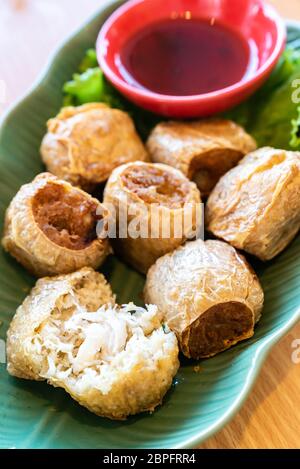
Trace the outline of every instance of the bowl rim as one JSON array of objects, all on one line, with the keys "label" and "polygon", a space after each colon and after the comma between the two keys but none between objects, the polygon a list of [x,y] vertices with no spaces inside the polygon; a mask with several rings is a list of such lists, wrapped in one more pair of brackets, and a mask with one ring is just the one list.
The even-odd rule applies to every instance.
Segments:
[{"label": "bowl rim", "polygon": [[118,7],[109,17],[101,27],[96,43],[97,58],[101,69],[110,82],[126,95],[134,96],[148,102],[159,102],[162,104],[188,104],[196,101],[199,103],[213,101],[219,98],[224,98],[232,95],[241,93],[265,78],[268,73],[276,64],[285,47],[286,41],[286,27],[285,22],[275,7],[266,0],[258,0],[264,8],[269,17],[273,19],[276,26],[278,35],[275,47],[272,53],[263,64],[255,73],[244,80],[239,81],[230,86],[212,92],[200,94],[184,96],[177,96],[157,93],[143,88],[139,88],[127,83],[125,79],[119,77],[110,66],[105,57],[107,46],[106,36],[109,31],[118,18],[146,0],[130,0]]}]

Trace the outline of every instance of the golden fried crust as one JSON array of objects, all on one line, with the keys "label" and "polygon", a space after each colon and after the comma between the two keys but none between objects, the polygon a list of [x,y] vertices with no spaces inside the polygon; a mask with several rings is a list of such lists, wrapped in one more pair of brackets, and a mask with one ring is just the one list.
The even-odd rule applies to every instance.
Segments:
[{"label": "golden fried crust", "polygon": [[225,240],[237,248],[244,250],[258,257],[264,261],[270,260],[286,248],[299,231],[300,225],[300,153],[274,149],[266,147],[258,150],[246,156],[238,166],[223,176],[208,199],[206,214],[206,221],[208,229],[217,237]]},{"label": "golden fried crust", "polygon": [[64,181],[60,180],[48,173],[42,173],[30,183],[22,186],[12,201],[6,213],[2,244],[5,250],[17,259],[20,263],[37,277],[72,272],[85,266],[99,267],[110,252],[109,240],[97,238],[96,228],[99,218],[105,220],[109,215],[107,210],[95,199],[88,194]]},{"label": "golden fried crust", "polygon": [[190,242],[159,259],[148,271],[144,293],[145,301],[155,303],[162,312],[169,327],[176,333],[182,352],[188,357],[199,358],[212,356],[253,335],[254,331],[254,324],[260,319],[264,299],[264,295],[258,279],[243,257],[232,246],[220,241],[206,241],[199,240]]},{"label": "golden fried crust", "polygon": [[166,349],[166,355],[160,359],[157,365],[159,372],[154,374],[152,367],[142,368],[139,364],[128,372],[120,373],[118,382],[113,387],[108,395],[102,395],[96,388],[91,388],[83,395],[76,393],[63,382],[58,381],[50,383],[55,387],[59,386],[65,389],[71,396],[75,400],[81,405],[98,416],[108,418],[112,420],[125,420],[129,416],[144,412],[153,412],[155,408],[162,404],[163,398],[172,385],[172,381],[179,367],[178,352],[178,346],[174,343],[174,347],[171,353]]},{"label": "golden fried crust", "polygon": [[[121,341],[123,336],[122,328],[118,322],[118,308],[114,306],[115,298],[103,275],[88,267],[74,273],[55,277],[40,279],[29,295],[18,309],[7,333],[7,349],[8,373],[19,378],[38,380],[47,380],[49,384],[65,389],[75,400],[95,414],[113,419],[124,419],[129,415],[152,410],[159,405],[170,386],[179,366],[177,340],[173,332],[165,333],[161,325],[161,318],[156,307],[154,312],[149,314],[150,309],[139,312],[141,318],[138,329],[130,328],[131,312],[124,313],[128,323],[125,329],[127,342],[118,350],[114,340],[120,331]],[[89,353],[92,345],[92,358],[79,369],[76,368],[76,360],[85,346],[85,340],[88,344],[84,351]],[[102,338],[103,347],[107,338],[109,358],[97,357],[97,353],[101,353],[102,347],[97,346],[97,336],[101,333],[103,327]],[[93,318],[80,324],[73,322],[71,327],[66,324],[80,315]],[[90,331],[93,326],[97,326],[97,333]],[[102,305],[110,308],[101,312]],[[144,316],[148,316],[143,326]]]},{"label": "golden fried crust", "polygon": [[[167,165],[138,162],[127,164],[115,169],[108,181],[104,194],[104,203],[111,211],[111,207],[115,208],[120,228],[120,213],[127,214],[126,231],[137,214],[142,213],[140,226],[149,227],[148,236],[135,238],[129,234],[126,238],[118,237],[112,241],[114,249],[127,263],[142,273],[146,273],[149,268],[158,258],[180,246],[187,239],[191,233],[195,233],[200,228],[202,220],[201,211],[201,197],[196,185],[188,180],[181,172]],[[162,226],[170,219],[170,232],[169,236],[162,237]],[[150,211],[156,203],[157,210]],[[176,231],[180,224],[180,231]]]},{"label": "golden fried crust", "polygon": [[[110,286],[106,281],[103,275],[94,271],[92,268],[86,267],[71,274],[52,277],[46,277],[38,280],[35,286],[18,309],[11,323],[7,333],[7,368],[9,373],[14,376],[25,379],[42,380],[40,374],[45,365],[47,358],[43,354],[38,355],[32,351],[32,340],[38,331],[40,327],[49,317],[57,307],[63,306],[68,295],[72,294],[76,296],[77,301],[89,311],[97,310],[102,305],[108,303],[115,304],[115,299]],[[68,307],[72,307],[74,303],[68,299]]]},{"label": "golden fried crust", "polygon": [[127,113],[117,109],[112,109],[102,103],[92,103],[77,107],[64,107],[56,117],[48,121],[48,132],[44,138],[41,147],[42,158],[47,167],[48,171],[65,180],[86,190],[91,190],[95,185],[106,181],[114,168],[122,164],[132,161],[148,159],[145,148],[136,132],[133,122]]},{"label": "golden fried crust", "polygon": [[207,197],[221,176],[237,164],[243,156],[256,148],[256,144],[252,137],[244,131],[244,129],[231,121],[218,119],[205,120],[190,122],[163,122],[157,125],[152,132],[148,140],[147,145],[152,161],[167,164],[180,170],[190,179],[194,180],[197,184],[202,196]]}]

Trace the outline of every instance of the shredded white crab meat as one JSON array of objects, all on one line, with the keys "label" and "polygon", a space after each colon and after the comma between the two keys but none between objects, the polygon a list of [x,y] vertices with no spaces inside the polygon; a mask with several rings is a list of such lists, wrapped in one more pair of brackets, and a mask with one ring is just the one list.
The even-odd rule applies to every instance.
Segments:
[{"label": "shredded white crab meat", "polygon": [[59,300],[55,313],[40,327],[32,345],[37,352],[47,356],[47,361],[41,375],[53,383],[65,380],[75,392],[82,393],[92,387],[104,393],[109,392],[114,381],[118,379],[120,371],[124,372],[141,365],[149,367],[155,366],[159,359],[175,346],[176,340],[175,336],[162,328],[162,319],[155,305],[147,305],[144,309],[131,303],[120,306],[106,305],[93,312],[88,312],[78,301],[74,293],[62,303],[69,308],[68,315]]}]

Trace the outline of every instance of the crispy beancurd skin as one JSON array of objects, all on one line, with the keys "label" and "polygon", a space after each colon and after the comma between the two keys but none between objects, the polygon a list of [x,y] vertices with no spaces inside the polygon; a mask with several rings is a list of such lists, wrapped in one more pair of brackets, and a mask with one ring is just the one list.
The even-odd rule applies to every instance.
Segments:
[{"label": "crispy beancurd skin", "polygon": [[[111,211],[114,206],[117,215],[117,219],[120,229],[120,213],[127,214],[127,223],[125,227],[126,231],[138,214],[141,221],[141,225],[149,228],[146,236],[135,237],[131,233],[126,237],[117,236],[112,242],[115,251],[130,265],[142,273],[146,273],[150,266],[161,256],[173,250],[185,242],[188,237],[201,228],[201,197],[196,185],[188,180],[181,172],[166,165],[138,162],[127,164],[115,169],[108,181],[104,193],[104,202]],[[165,225],[170,226],[170,231],[163,235],[162,230]],[[121,233],[119,228],[117,235]]]},{"label": "crispy beancurd skin", "polygon": [[49,173],[41,173],[30,183],[22,186],[10,204],[6,212],[4,228],[4,235],[2,241],[3,247],[27,269],[37,277],[72,272],[87,265],[97,269],[111,251],[108,239],[98,239],[96,230],[99,219],[104,224],[109,215],[108,211],[99,202],[88,194],[64,181],[58,179]]},{"label": "crispy beancurd skin", "polygon": [[45,364],[45,356],[34,354],[32,350],[32,344],[31,340],[38,331],[40,326],[53,312],[53,311],[61,306],[65,307],[66,311],[73,308],[77,301],[89,311],[94,311],[104,304],[108,303],[115,304],[115,298],[109,285],[102,274],[95,272],[92,268],[86,267],[78,271],[70,274],[53,277],[47,277],[39,279],[36,284],[17,311],[10,325],[7,335],[7,368],[10,374],[17,377],[28,379],[41,380],[40,374]]},{"label": "crispy beancurd skin", "polygon": [[117,109],[112,109],[101,103],[91,103],[76,107],[64,107],[56,117],[48,121],[48,131],[43,140],[41,147],[42,158],[47,167],[48,171],[63,179],[90,192],[98,184],[106,181],[114,168],[122,164],[132,161],[148,159],[147,153],[143,144],[136,132],[133,122],[127,113]]},{"label": "crispy beancurd skin", "polygon": [[245,132],[243,128],[231,121],[219,119],[210,119],[191,122],[163,122],[157,125],[152,132],[148,140],[147,145],[150,155],[152,161],[167,164],[181,170],[189,179],[194,180],[197,184],[202,196],[207,197],[221,176],[237,164],[240,159],[246,154],[256,149],[256,143],[250,135]]},{"label": "crispy beancurd skin", "polygon": [[241,254],[229,245],[221,241],[206,241],[199,240],[190,242],[157,260],[155,264],[148,271],[144,294],[146,302],[154,302],[162,313],[168,325],[176,334],[182,351],[187,357],[198,359],[212,356],[253,335],[255,323],[260,319],[264,299],[264,295],[257,276]]},{"label": "crispy beancurd skin", "polygon": [[38,380],[47,380],[51,385],[65,389],[78,403],[98,415],[114,419],[124,419],[129,415],[152,410],[159,405],[170,386],[179,366],[177,338],[172,332],[165,333],[161,325],[161,318],[155,306],[140,308],[130,304],[121,308],[114,305],[115,300],[110,287],[102,275],[88,267],[74,273],[55,277],[40,279],[29,295],[18,309],[7,333],[7,349],[8,373],[19,378]]},{"label": "crispy beancurd skin", "polygon": [[254,255],[264,261],[270,260],[283,251],[298,233],[300,226],[300,153],[264,147],[246,156],[237,167],[228,172],[218,183],[208,200],[206,211],[206,221],[208,229],[217,237],[223,239],[236,247]]}]

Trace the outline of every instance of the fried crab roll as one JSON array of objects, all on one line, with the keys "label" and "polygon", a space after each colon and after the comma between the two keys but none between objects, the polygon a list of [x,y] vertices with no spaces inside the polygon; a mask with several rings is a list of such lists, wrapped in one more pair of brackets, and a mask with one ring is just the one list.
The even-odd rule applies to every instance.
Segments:
[{"label": "fried crab roll", "polygon": [[114,305],[114,298],[110,288],[103,276],[89,268],[85,268],[80,271],[67,275],[40,279],[29,295],[18,309],[7,333],[7,351],[8,371],[11,375],[25,379],[46,380],[53,386],[63,388],[72,398],[95,414],[112,419],[124,419],[128,416],[145,411],[152,411],[159,405],[170,386],[179,366],[177,340],[175,334],[162,326],[161,317],[156,306],[150,305],[144,309],[131,304],[120,306]]},{"label": "fried crab roll", "polygon": [[240,159],[246,154],[256,149],[256,144],[252,137],[245,132],[245,130],[233,122],[228,120],[216,120],[210,119],[191,122],[163,122],[157,125],[152,132],[148,140],[147,145],[152,161],[167,164],[180,170],[190,179],[195,181],[203,197],[207,197],[221,176],[237,164]]},{"label": "fried crab roll", "polygon": [[217,237],[225,240],[234,246],[256,256],[264,261],[270,260],[283,251],[298,233],[300,226],[300,153],[264,147],[246,156],[238,166],[223,176],[208,199],[206,214],[207,228]]},{"label": "fried crab roll", "polygon": [[195,240],[158,259],[148,272],[144,293],[146,302],[152,302],[156,304],[163,315],[168,327],[176,333],[182,353],[190,358],[198,359],[212,356],[253,335],[255,325],[260,318],[264,299],[264,294],[257,277],[242,255],[229,245],[221,241],[210,241]]},{"label": "fried crab roll", "polygon": [[115,251],[130,265],[142,273],[146,273],[149,267],[161,256],[173,250],[191,237],[195,237],[201,228],[202,220],[202,210],[200,194],[195,184],[190,181],[179,171],[167,165],[137,162],[121,166],[113,172],[106,186],[104,194],[104,202],[108,207],[110,211],[115,210],[117,221],[117,230],[116,239],[112,240]]},{"label": "fried crab roll", "polygon": [[137,134],[132,120],[127,113],[117,109],[112,109],[102,103],[94,103],[75,107],[64,107],[56,117],[48,121],[48,131],[41,144],[41,154],[48,171],[60,178],[64,179],[75,185],[87,190],[93,190],[97,184],[105,182],[110,175],[113,169],[122,164],[133,161],[147,159],[147,153],[141,140]]},{"label": "fried crab roll", "polygon": [[108,239],[101,235],[105,227],[106,219],[109,219],[109,214],[99,201],[80,189],[74,187],[70,184],[48,173],[41,173],[30,183],[22,186],[10,204],[6,213],[4,229],[4,236],[2,240],[3,247],[34,275],[38,277],[72,272],[84,266],[99,267],[110,252],[110,247]]}]

